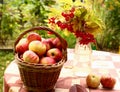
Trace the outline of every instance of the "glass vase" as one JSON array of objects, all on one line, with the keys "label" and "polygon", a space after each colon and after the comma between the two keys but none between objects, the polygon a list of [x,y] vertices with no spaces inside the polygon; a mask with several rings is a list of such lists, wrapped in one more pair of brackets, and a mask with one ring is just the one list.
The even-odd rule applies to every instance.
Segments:
[{"label": "glass vase", "polygon": [[91,66],[92,54],[92,50],[90,42],[89,44],[85,44],[85,45],[79,43],[79,39],[80,41],[79,37],[76,41],[76,43],[74,51],[74,58],[73,62],[74,66],[74,71],[75,75],[80,76],[87,76],[91,71]]}]

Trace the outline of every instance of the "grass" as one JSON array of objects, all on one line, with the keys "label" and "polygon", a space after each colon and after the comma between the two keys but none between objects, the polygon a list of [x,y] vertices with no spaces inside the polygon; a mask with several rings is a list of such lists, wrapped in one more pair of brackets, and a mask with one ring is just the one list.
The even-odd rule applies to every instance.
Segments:
[{"label": "grass", "polygon": [[0,51],[0,92],[4,91],[3,90],[3,78],[4,72],[6,68],[9,64],[14,58],[14,55],[12,51]]}]

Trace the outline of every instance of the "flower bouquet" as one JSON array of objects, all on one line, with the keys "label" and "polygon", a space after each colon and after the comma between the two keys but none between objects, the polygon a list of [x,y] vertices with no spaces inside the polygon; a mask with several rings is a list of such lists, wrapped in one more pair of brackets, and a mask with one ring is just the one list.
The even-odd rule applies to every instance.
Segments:
[{"label": "flower bouquet", "polygon": [[[74,69],[80,71],[82,72],[80,73],[82,74],[78,73],[83,76],[87,74],[90,69],[89,67],[90,65],[92,51],[90,43],[96,43],[95,38],[95,36],[96,34],[101,32],[103,27],[103,25],[101,19],[97,16],[95,15],[94,10],[93,10],[91,5],[89,5],[85,2],[83,3],[78,0],[77,0],[74,2],[71,0],[57,0],[58,3],[57,6],[54,7],[50,9],[51,11],[49,15],[49,26],[54,29],[54,30],[59,29],[64,32],[65,31],[69,32],[74,34],[76,38],[75,52],[74,57],[74,61],[73,66],[75,66],[74,68],[78,67],[76,66],[78,65],[82,65],[78,68],[82,67],[82,70],[77,69]],[[86,69],[88,69],[87,73],[86,74]],[[84,66],[84,70],[83,68]]]},{"label": "flower bouquet", "polygon": [[95,41],[95,37],[94,37],[96,33],[96,32],[100,32],[102,28],[102,22],[95,14],[91,6],[86,4],[87,3],[83,3],[78,0],[77,0],[74,2],[71,0],[58,0],[58,2],[59,4],[53,8],[51,8],[51,11],[49,15],[49,21],[50,27],[55,28],[60,28],[61,31],[67,31],[72,33],[76,36],[75,37],[80,39],[79,42],[79,43],[85,45],[83,44],[88,44],[92,42],[94,43]]}]

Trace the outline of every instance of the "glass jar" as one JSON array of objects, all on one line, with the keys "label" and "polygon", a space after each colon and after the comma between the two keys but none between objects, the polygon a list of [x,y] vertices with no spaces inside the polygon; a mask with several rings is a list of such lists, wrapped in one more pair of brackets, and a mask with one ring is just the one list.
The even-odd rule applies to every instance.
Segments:
[{"label": "glass jar", "polygon": [[89,44],[85,44],[85,45],[79,43],[79,40],[81,39],[78,39],[77,38],[75,47],[74,52],[74,58],[73,63],[74,61],[73,65],[74,63],[74,69],[75,75],[80,76],[87,76],[91,71],[91,66],[92,54],[92,50],[90,42]]}]

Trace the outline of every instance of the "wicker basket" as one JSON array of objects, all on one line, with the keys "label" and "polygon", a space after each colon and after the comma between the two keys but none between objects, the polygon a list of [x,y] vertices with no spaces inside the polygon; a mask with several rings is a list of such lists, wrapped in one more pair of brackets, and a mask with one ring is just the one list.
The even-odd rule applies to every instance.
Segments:
[{"label": "wicker basket", "polygon": [[52,90],[54,90],[55,85],[57,81],[57,80],[59,77],[60,72],[63,65],[66,62],[67,58],[67,42],[57,33],[51,29],[47,27],[40,26],[40,27],[31,28],[31,29],[25,31],[20,35],[19,36],[15,42],[14,46],[16,46],[20,39],[24,37],[23,36],[29,32],[37,30],[48,31],[52,32],[55,36],[59,38],[62,44],[62,51],[63,55],[62,59],[58,63],[51,65],[47,65],[35,64],[31,64],[23,62],[22,61],[19,57],[18,53],[15,50],[15,59],[18,66],[20,72],[21,80],[22,80],[25,87],[27,88],[28,92],[46,92]]}]

